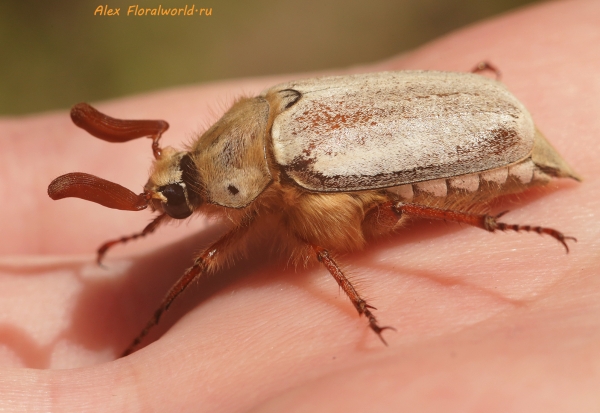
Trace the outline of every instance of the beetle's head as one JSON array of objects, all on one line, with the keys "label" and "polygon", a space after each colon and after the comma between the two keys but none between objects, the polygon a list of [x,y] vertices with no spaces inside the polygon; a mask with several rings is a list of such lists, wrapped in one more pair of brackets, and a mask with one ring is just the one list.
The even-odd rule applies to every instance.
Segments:
[{"label": "beetle's head", "polygon": [[74,106],[71,111],[71,117],[74,123],[96,137],[109,142],[124,142],[146,136],[152,139],[152,147],[155,159],[153,171],[142,193],[138,195],[123,186],[86,173],[69,173],[54,179],[48,187],[48,195],[55,200],[70,197],[76,197],[97,203],[110,208],[134,211],[142,210],[149,206],[153,209],[164,213],[175,219],[183,219],[189,217],[196,208],[202,203],[201,188],[197,169],[189,153],[176,150],[170,147],[161,149],[158,144],[161,134],[169,128],[168,122],[157,120],[124,120],[112,118],[102,113],[85,103],[81,103]]},{"label": "beetle's head", "polygon": [[162,151],[161,157],[155,161],[153,171],[145,187],[145,192],[151,195],[151,207],[155,210],[163,211],[172,218],[181,219],[189,217],[196,208],[202,203],[201,188],[196,167],[189,152],[182,152],[166,146]]},{"label": "beetle's head", "polygon": [[153,210],[165,213],[174,219],[183,219],[189,217],[196,208],[202,204],[201,189],[196,168],[189,153],[180,151],[168,147],[163,149],[160,157],[155,162],[152,174],[144,188],[144,192],[138,195],[123,186],[86,173],[70,173],[61,176],[52,181],[48,188],[48,193],[53,200],[69,197],[76,197],[97,203],[110,208],[135,211],[144,209],[149,206]]}]

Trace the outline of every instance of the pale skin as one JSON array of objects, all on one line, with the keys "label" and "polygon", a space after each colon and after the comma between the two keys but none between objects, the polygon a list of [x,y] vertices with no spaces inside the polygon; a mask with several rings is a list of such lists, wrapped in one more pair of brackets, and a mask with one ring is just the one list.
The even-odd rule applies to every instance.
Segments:
[{"label": "pale skin", "polygon": [[[598,152],[600,100],[598,43],[600,3],[581,1],[538,6],[464,30],[402,57],[360,69],[364,71],[419,69],[467,71],[481,59],[488,59],[501,68],[506,86],[527,106],[546,137],[584,179],[583,183],[565,180],[556,181],[546,190],[529,192],[503,201],[495,210],[511,209],[504,222],[551,226],[578,238],[568,255],[556,240],[534,234],[490,234],[478,229],[437,222],[414,222],[391,238],[376,243],[361,253],[336,257],[370,302],[381,324],[394,326],[398,332],[383,331],[389,347],[382,345],[322,266],[295,270],[285,266],[287,258],[268,253],[268,230],[250,250],[252,256],[192,287],[178,300],[137,352],[125,358],[114,360],[144,325],[172,283],[192,261],[193,255],[223,234],[227,226],[194,218],[191,224],[159,229],[155,235],[109,252],[105,270],[95,267],[92,251],[104,241],[142,229],[152,216],[147,212],[118,212],[81,200],[50,201],[45,192],[48,183],[63,172],[89,172],[140,192],[152,158],[149,140],[114,145],[94,139],[72,125],[66,112],[1,121],[3,208],[0,279],[0,410],[109,411],[382,411],[470,411],[596,411],[600,405],[600,296],[597,205],[600,192]],[[216,119],[227,105],[227,99],[240,93],[254,94],[273,84],[302,76],[298,74],[187,88],[97,105],[102,111],[118,117],[166,119],[171,125],[163,144],[178,146]]]}]

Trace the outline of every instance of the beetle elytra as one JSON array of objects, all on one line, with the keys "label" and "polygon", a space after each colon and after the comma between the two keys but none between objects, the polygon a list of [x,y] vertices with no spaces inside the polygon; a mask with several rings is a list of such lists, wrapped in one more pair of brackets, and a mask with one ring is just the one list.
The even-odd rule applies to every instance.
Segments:
[{"label": "beetle elytra", "polygon": [[379,325],[368,304],[341,271],[333,255],[363,249],[370,239],[392,232],[409,217],[436,219],[464,223],[490,231],[532,231],[552,236],[566,247],[569,238],[553,228],[502,223],[498,219],[501,215],[471,213],[469,208],[504,194],[519,192],[557,177],[580,179],[536,128],[528,111],[501,83],[475,74],[425,71],[403,71],[307,79],[277,85],[252,98],[241,98],[212,126],[183,151],[159,146],[159,139],[168,126],[165,121],[115,119],[102,114],[86,104],[78,104],[71,111],[72,120],[94,136],[115,143],[148,136],[156,159],[144,192],[138,195],[115,183],[85,173],[71,173],[56,178],[47,189],[51,198],[79,197],[112,208],[135,211],[148,207],[159,214],[142,232],[105,243],[98,251],[98,262],[112,245],[147,235],[169,220],[186,218],[195,212],[226,218],[233,224],[228,232],[202,252],[169,292],[142,332],[124,352],[130,354],[173,301],[193,280],[213,272],[237,252],[259,220],[277,219],[292,248],[294,258],[302,262],[319,261],[327,268],[359,312],[367,317],[371,329],[384,341],[381,332],[387,328]]}]

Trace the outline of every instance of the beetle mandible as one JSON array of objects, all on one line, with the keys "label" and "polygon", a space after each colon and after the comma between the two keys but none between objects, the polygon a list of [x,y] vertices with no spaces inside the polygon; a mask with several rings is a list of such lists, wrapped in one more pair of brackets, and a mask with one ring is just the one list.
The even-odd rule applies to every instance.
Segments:
[{"label": "beetle mandible", "polygon": [[267,89],[257,97],[240,99],[211,127],[184,151],[159,146],[159,139],[169,126],[167,122],[152,120],[121,120],[108,117],[86,104],[77,104],[70,113],[75,124],[97,137],[114,143],[150,136],[155,159],[153,168],[143,193],[138,195],[115,183],[85,173],[70,173],[56,178],[47,188],[51,199],[77,197],[116,209],[137,211],[148,207],[159,214],[142,232],[104,243],[98,250],[98,263],[111,246],[150,234],[164,222],[188,218],[194,212],[225,217],[233,223],[231,230],[203,251],[170,290],[149,322],[122,355],[130,354],[173,301],[193,280],[211,273],[233,255],[258,221],[276,216],[289,235],[295,260],[322,263],[383,342],[382,331],[391,327],[380,326],[369,306],[333,259],[336,254],[363,249],[370,239],[393,231],[408,217],[436,219],[468,224],[489,231],[532,231],[556,238],[568,251],[567,240],[575,240],[552,228],[502,223],[499,216],[468,212],[470,207],[497,197],[547,183],[553,176],[581,180],[536,128],[528,111],[500,82],[476,74],[428,71],[400,71],[306,79],[285,83]]}]

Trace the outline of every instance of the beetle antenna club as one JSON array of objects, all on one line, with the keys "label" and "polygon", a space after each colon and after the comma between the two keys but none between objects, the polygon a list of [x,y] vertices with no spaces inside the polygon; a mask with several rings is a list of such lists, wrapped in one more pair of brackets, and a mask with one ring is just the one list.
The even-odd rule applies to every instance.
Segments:
[{"label": "beetle antenna club", "polygon": [[[401,71],[305,79],[274,86],[256,97],[241,99],[186,150],[159,147],[159,139],[169,126],[162,120],[121,120],[104,115],[87,104],[77,104],[70,113],[74,122],[92,135],[109,142],[123,142],[142,137],[151,137],[155,162],[142,194],[136,194],[120,185],[86,173],[70,173],[54,179],[47,190],[52,199],[76,197],[116,209],[138,211],[147,208],[158,214],[141,232],[106,242],[98,250],[98,263],[112,246],[152,234],[163,223],[187,218],[193,213],[226,217],[231,224],[230,230],[196,257],[192,265],[173,286],[148,322],[123,355],[133,352],[173,302],[195,280],[206,277],[228,263],[254,233],[260,220],[277,219],[283,233],[289,235],[293,261],[323,264],[384,345],[383,330],[394,328],[380,325],[373,313],[374,307],[365,301],[333,258],[337,254],[364,249],[373,238],[394,232],[406,218],[436,219],[472,225],[487,231],[535,232],[551,236],[569,250],[567,242],[577,240],[550,227],[503,223],[499,220],[506,212],[494,215],[468,213],[471,208],[502,195],[521,192],[559,177],[581,180],[535,126],[529,112],[500,82],[472,73]],[[499,77],[499,71],[488,63],[478,65],[473,71],[491,70]]]},{"label": "beetle antenna club", "polygon": [[161,120],[124,120],[113,118],[100,112],[87,103],[78,103],[71,110],[71,120],[78,126],[97,138],[114,143],[125,142],[142,137],[148,137],[152,139],[152,147],[153,153],[156,159],[160,159],[161,151],[158,142],[163,133],[169,128],[169,124],[165,121]]}]

